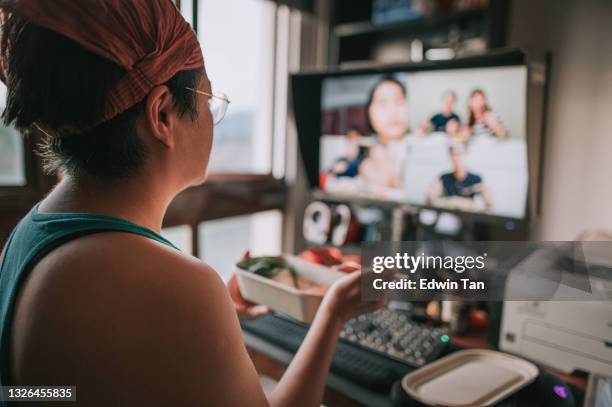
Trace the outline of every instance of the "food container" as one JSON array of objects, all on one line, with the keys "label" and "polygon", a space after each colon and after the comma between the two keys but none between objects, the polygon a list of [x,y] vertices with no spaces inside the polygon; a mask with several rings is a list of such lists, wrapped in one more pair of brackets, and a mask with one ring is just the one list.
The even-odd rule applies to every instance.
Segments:
[{"label": "food container", "polygon": [[420,368],[404,376],[401,383],[404,390],[408,395],[424,404],[432,406],[461,407],[485,406],[494,404],[517,391],[533,381],[538,376],[538,368],[533,364],[525,360],[508,354],[487,350],[475,349],[459,351]]},{"label": "food container", "polygon": [[[247,300],[259,304],[265,305],[276,311],[283,313],[303,322],[311,323],[322,300],[323,295],[319,294],[308,293],[273,280],[238,268],[236,272],[238,285],[242,296]],[[306,261],[298,257],[290,255],[282,255],[287,264],[293,268],[298,276],[324,286],[329,286],[347,273],[336,271],[331,268]]]}]

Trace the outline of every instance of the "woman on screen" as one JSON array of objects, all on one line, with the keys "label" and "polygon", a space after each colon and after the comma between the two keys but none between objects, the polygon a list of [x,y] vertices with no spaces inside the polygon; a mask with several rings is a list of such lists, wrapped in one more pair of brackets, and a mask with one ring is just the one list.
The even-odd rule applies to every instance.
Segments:
[{"label": "woman on screen", "polygon": [[384,142],[398,141],[404,138],[409,129],[407,92],[405,86],[397,79],[392,76],[384,76],[371,90],[369,99],[366,106],[367,114],[367,120],[370,130],[377,136],[379,141]]},{"label": "woman on screen", "polygon": [[408,150],[406,134],[409,130],[408,107],[407,91],[405,85],[395,77],[390,75],[385,75],[372,87],[366,107],[367,116],[367,124],[370,130],[375,136],[380,146],[371,148],[370,156],[385,156],[387,161],[381,168],[381,175],[376,175],[372,172],[376,170],[375,165],[382,165],[381,161],[374,159],[366,159],[361,165],[366,167],[364,172],[360,167],[360,175],[369,182],[378,185],[382,185],[393,188],[399,188],[401,183],[399,179],[405,165]]},{"label": "woman on screen", "polygon": [[494,135],[501,139],[505,139],[508,135],[508,131],[502,124],[499,118],[492,110],[489,105],[485,94],[482,89],[474,89],[471,94],[468,102],[469,112],[469,119],[468,126],[472,135],[479,135],[483,134],[490,135]]}]

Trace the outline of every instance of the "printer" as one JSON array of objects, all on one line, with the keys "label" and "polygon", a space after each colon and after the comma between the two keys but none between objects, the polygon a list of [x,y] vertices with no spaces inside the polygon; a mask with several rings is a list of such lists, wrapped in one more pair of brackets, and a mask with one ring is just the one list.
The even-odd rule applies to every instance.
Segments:
[{"label": "printer", "polygon": [[[565,373],[571,373],[578,370],[593,373],[601,373],[612,377],[612,250],[612,242],[584,242],[581,259],[575,261],[584,262],[589,267],[588,280],[588,290],[582,291],[574,285],[559,284],[551,300],[533,301],[512,301],[512,294],[507,291],[512,285],[513,274],[511,272],[506,287],[506,299],[503,306],[499,346],[501,350],[518,355],[557,369]],[[522,269],[536,274],[540,271],[535,267]],[[519,278],[514,285],[527,283]],[[542,255],[542,251],[532,253],[532,257]]]}]

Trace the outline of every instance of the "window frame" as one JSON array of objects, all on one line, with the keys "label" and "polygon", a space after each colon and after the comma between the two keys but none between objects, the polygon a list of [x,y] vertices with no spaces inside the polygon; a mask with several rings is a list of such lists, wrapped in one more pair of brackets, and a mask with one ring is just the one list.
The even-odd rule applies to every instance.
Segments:
[{"label": "window frame", "polygon": [[[274,23],[275,27],[274,37],[273,66],[272,112],[270,116],[271,124],[271,154],[270,171],[264,174],[252,173],[237,173],[215,172],[209,174],[206,182],[202,185],[189,188],[178,195],[167,210],[162,227],[172,227],[186,225],[191,228],[191,239],[192,255],[199,256],[203,254],[198,252],[199,245],[198,226],[202,222],[272,210],[281,210],[284,216],[286,212],[286,199],[288,192],[284,174],[275,169],[275,162],[278,151],[277,145],[280,132],[277,127],[276,114],[284,114],[283,112],[277,113],[279,95],[277,91],[278,79],[277,80],[278,64],[277,56],[279,43],[278,39],[279,5],[276,4]],[[192,23],[192,27],[197,34],[199,0],[176,0],[177,7],[181,10],[181,1],[190,1],[192,15],[184,17]],[[283,99],[288,99],[285,93]]]},{"label": "window frame", "polygon": [[58,179],[54,176],[51,176],[45,173],[43,167],[42,159],[36,152],[37,146],[41,140],[41,135],[35,131],[25,136],[20,135],[20,139],[23,143],[24,165],[26,184],[22,186],[0,186],[0,247],[3,245],[17,222],[29,211],[32,206],[43,198],[51,189]]}]

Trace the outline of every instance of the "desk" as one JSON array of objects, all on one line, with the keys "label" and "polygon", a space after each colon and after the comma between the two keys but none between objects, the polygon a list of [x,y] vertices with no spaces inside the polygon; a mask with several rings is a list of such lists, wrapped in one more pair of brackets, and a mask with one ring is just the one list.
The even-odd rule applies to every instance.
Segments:
[{"label": "desk", "polygon": [[[331,372],[328,377],[323,403],[331,407],[356,407],[360,406],[377,407],[388,407],[392,406],[388,395],[370,391]],[[245,343],[248,351],[258,372],[266,375],[279,381],[287,366],[293,358],[293,353],[287,351],[260,338],[247,332],[243,332]],[[455,337],[450,341],[458,346],[468,348],[489,348],[486,338],[485,332],[478,332],[462,337]],[[563,380],[584,391],[587,385],[587,378],[562,374],[551,369],[553,373],[557,374]]]},{"label": "desk", "polygon": [[[377,407],[391,407],[392,405],[387,395],[373,392],[349,381],[340,376],[330,372],[328,378],[323,402],[326,406],[335,407],[356,407],[360,406]],[[279,380],[293,357],[293,353],[289,352],[258,337],[247,332],[243,332],[245,343],[248,351],[258,372],[266,375],[276,380]]]},{"label": "desk", "polygon": [[[451,342],[456,345],[462,348],[476,348],[489,349],[490,345],[486,340],[486,332],[481,331],[472,333],[466,336],[458,337],[452,337]],[[583,377],[576,375],[568,375],[550,367],[545,367],[548,371],[556,375],[565,382],[574,386],[582,391],[586,391],[588,381],[588,377]]]}]

